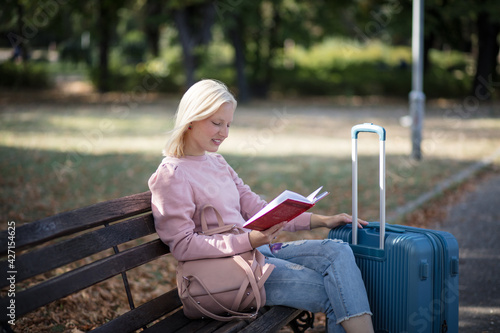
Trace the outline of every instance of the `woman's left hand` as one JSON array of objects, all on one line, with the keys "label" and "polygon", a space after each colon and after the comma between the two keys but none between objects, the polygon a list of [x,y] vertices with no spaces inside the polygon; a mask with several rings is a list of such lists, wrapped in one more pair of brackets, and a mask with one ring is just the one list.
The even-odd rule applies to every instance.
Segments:
[{"label": "woman's left hand", "polygon": [[[312,214],[311,219],[311,229],[322,227],[328,228],[332,229],[346,224],[352,223],[352,216],[347,214],[344,213],[331,216],[327,216],[315,214]],[[369,223],[361,219],[358,219],[358,228],[362,228]]]}]

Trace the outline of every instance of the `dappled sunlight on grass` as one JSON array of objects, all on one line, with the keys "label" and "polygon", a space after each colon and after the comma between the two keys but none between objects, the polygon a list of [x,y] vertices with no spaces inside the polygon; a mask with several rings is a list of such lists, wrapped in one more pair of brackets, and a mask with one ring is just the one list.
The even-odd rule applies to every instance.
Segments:
[{"label": "dappled sunlight on grass", "polygon": [[47,109],[23,110],[16,110],[12,112],[5,112],[0,115],[2,121],[0,125],[0,144],[5,146],[45,150],[50,150],[82,154],[98,154],[132,152],[145,152],[161,154],[161,147],[166,141],[168,131],[172,125],[172,119],[173,112],[162,112],[157,110],[144,114],[140,112],[132,113],[125,113],[115,112],[112,107],[108,108],[104,107],[93,108],[85,107],[70,107],[67,111]]},{"label": "dappled sunlight on grass", "polygon": [[[390,210],[413,200],[439,182],[490,154],[500,146],[500,118],[453,118],[438,110],[429,113],[425,121],[423,149],[424,161],[417,162],[410,160],[410,130],[400,125],[399,120],[404,114],[404,106],[341,109],[326,105],[317,106],[293,105],[246,105],[238,109],[229,137],[219,150],[254,191],[271,199],[285,188],[307,194],[322,185],[333,194],[314,208],[319,213],[351,212],[351,148],[350,129],[353,125],[364,122],[373,122],[387,129],[387,205]],[[162,159],[161,151],[172,125],[171,118],[175,110],[157,105],[122,113],[105,106],[77,106],[52,109],[47,107],[10,109],[0,113],[1,198],[1,216],[20,222],[28,222],[56,213],[101,201],[147,190],[147,180]],[[378,206],[377,170],[378,140],[368,134],[359,137],[360,169],[360,214],[367,219],[378,219]]]},{"label": "dappled sunlight on grass", "polygon": [[[399,125],[399,118],[404,115],[404,108],[377,108],[360,113],[355,110],[338,110],[333,107],[313,108],[315,112],[308,112],[306,107],[283,106],[276,108],[269,106],[258,108],[245,106],[240,108],[235,115],[235,121],[230,131],[230,136],[222,146],[220,152],[250,156],[278,156],[297,155],[350,156],[350,127],[361,122],[373,122],[387,128],[387,154],[410,154],[410,129]],[[27,109],[1,113],[0,144],[5,146],[58,151],[75,151],[87,154],[127,153],[160,153],[172,126],[171,118],[175,110],[164,110],[160,107],[125,113],[118,112],[112,107],[68,107],[67,110],[43,108],[33,110]],[[482,158],[500,141],[500,119],[462,119],[450,116],[433,114],[425,119],[422,148],[425,155],[434,158],[447,158],[464,160]],[[378,153],[378,142],[362,135],[359,140],[359,155],[372,155]]]}]

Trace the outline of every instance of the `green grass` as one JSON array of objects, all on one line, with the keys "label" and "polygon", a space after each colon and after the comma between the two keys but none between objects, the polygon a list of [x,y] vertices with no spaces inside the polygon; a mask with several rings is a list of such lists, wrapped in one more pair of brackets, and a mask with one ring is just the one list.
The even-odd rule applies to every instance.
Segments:
[{"label": "green grass", "polygon": [[[0,147],[2,178],[2,215],[8,219],[23,222],[32,221],[55,213],[80,207],[98,202],[147,190],[147,180],[162,158],[149,154],[114,154],[92,155],[4,147]],[[241,178],[247,182],[255,192],[265,195],[267,199],[271,199],[285,189],[289,189],[308,194],[321,185],[332,193],[327,199],[319,202],[315,211],[327,214],[351,211],[351,170],[350,159],[338,159],[314,156],[258,157],[253,159],[251,164],[247,164],[247,156],[225,155],[228,162],[234,165]],[[387,207],[389,211],[425,192],[434,181],[444,178],[466,166],[467,162],[454,162],[447,160],[429,160],[412,169],[410,175],[389,174],[387,180],[388,195],[387,200]],[[377,220],[379,195],[377,174],[378,170],[376,157],[365,157],[359,176],[359,198],[360,212],[366,219]],[[401,156],[390,156],[388,160],[388,169],[394,169]]]},{"label": "green grass", "polygon": [[[21,223],[33,221],[60,212],[106,200],[147,190],[147,180],[161,161],[161,151],[176,103],[164,105],[140,106],[125,113],[116,113],[114,106],[12,107],[0,114],[0,214],[4,217],[0,229],[6,228],[6,222],[12,220]],[[313,208],[318,213],[331,214],[351,211],[351,171],[349,130],[352,125],[366,121],[367,117],[353,118],[353,110],[340,112],[330,107],[314,106],[323,110],[318,114],[307,113],[307,106],[290,107],[280,126],[274,128],[270,119],[272,105],[239,107],[230,137],[220,150],[242,178],[254,191],[271,199],[287,188],[307,195],[321,185],[332,194]],[[387,208],[388,212],[418,197],[446,178],[493,152],[491,148],[500,147],[500,118],[456,119],[452,122],[431,112],[426,121],[425,160],[417,163],[408,159],[409,147],[408,129],[399,126],[398,117],[390,116],[394,109],[372,114],[368,119],[384,126],[388,132],[387,151]],[[360,216],[369,220],[378,220],[378,141],[360,137],[359,198]]]},{"label": "green grass", "polygon": [[2,178],[2,186],[3,190],[1,194],[2,213],[7,219],[22,222],[33,221],[55,213],[72,209],[114,198],[145,191],[147,190],[147,179],[158,163],[158,159],[150,156],[117,154],[95,155],[79,154],[75,152],[67,153],[4,147],[0,147]]}]

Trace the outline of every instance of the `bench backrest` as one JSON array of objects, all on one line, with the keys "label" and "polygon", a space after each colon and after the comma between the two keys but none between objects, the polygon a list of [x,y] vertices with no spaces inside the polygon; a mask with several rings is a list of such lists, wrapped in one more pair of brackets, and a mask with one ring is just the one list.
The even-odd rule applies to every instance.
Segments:
[{"label": "bench backrest", "polygon": [[[9,260],[9,237],[8,230],[0,231],[0,255],[5,258],[0,263],[0,288],[9,288],[9,275],[14,275],[16,284],[29,279],[112,248],[114,254],[90,262],[30,286],[23,290],[16,290],[15,299],[15,315],[19,317],[47,304],[79,291],[116,275],[122,274],[131,308],[134,308],[132,296],[127,287],[126,271],[169,253],[169,248],[157,238],[142,242],[138,240],[155,233],[154,223],[151,211],[151,194],[150,191],[100,203],[60,214],[20,226],[15,231],[15,261]],[[120,331],[121,325],[130,330],[132,323],[139,328],[153,320],[152,316],[160,316],[171,309],[160,309],[152,302],[148,310],[147,303],[136,310],[144,313],[143,320],[132,319],[128,320],[125,314],[122,319],[110,322],[103,330],[108,327],[109,331]],[[160,296],[162,304],[169,298],[174,308],[181,304],[176,300],[176,290]],[[4,309],[11,303],[11,297],[7,296],[0,298],[0,307]],[[117,246],[126,242],[128,247],[120,252]]]}]

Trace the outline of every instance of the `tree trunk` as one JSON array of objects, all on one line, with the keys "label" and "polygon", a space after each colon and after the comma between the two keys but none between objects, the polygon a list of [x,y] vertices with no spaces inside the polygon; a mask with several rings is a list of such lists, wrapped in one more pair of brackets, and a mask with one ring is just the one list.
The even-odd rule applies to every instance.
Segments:
[{"label": "tree trunk", "polygon": [[265,81],[267,90],[266,92],[266,96],[268,95],[271,84],[273,80],[273,68],[274,58],[276,57],[277,49],[281,47],[280,43],[280,39],[278,35],[281,24],[281,18],[278,6],[275,2],[273,5],[273,23],[270,30],[269,43],[269,48],[268,55],[265,62]]},{"label": "tree trunk", "polygon": [[492,88],[491,83],[496,79],[497,73],[496,74],[497,59],[500,45],[498,44],[497,37],[500,32],[500,24],[496,23],[492,23],[489,12],[480,12],[477,19],[478,37],[478,54],[476,62],[476,73],[473,84],[472,94],[482,100],[487,100],[491,99]]},{"label": "tree trunk", "polygon": [[[21,37],[19,37],[19,39],[14,47],[15,49],[14,54],[14,59],[12,60],[16,60],[15,57],[19,57],[23,63],[27,62],[29,58],[28,46],[26,44],[27,39],[25,39]],[[23,36],[23,27],[24,21],[23,23],[24,15],[24,8],[23,4],[19,1],[17,3],[18,18],[19,36]]]},{"label": "tree trunk", "polygon": [[110,28],[111,14],[108,6],[105,1],[99,1],[99,7],[98,30],[100,38],[99,41],[99,70],[97,87],[100,93],[106,92],[110,90],[109,77],[109,41],[111,37]]},{"label": "tree trunk", "polygon": [[186,83],[188,87],[195,83],[195,71],[198,64],[198,60],[195,53],[195,47],[198,46],[207,44],[211,39],[211,28],[214,22],[215,16],[215,8],[213,3],[209,2],[204,4],[174,10],[174,20],[178,30],[179,36],[183,51],[184,63],[186,74]]},{"label": "tree trunk", "polygon": [[194,51],[194,42],[189,28],[187,15],[186,8],[182,8],[174,11],[174,20],[178,30],[183,52],[183,61],[185,69],[186,75],[186,84],[188,88],[195,83],[194,74],[196,66]]},{"label": "tree trunk", "polygon": [[228,34],[233,46],[235,53],[235,66],[237,75],[238,97],[238,101],[241,103],[247,103],[250,99],[250,94],[245,71],[246,62],[245,59],[245,47],[244,42],[242,36],[242,30],[240,24],[235,22],[239,22],[238,17],[234,17],[234,21],[235,23],[232,28],[229,29]]},{"label": "tree trunk", "polygon": [[[255,71],[254,80],[252,83],[252,94],[260,98],[268,98],[270,87],[273,80],[273,68],[272,66],[274,58],[276,55],[276,51],[280,46],[280,41],[278,37],[278,34],[281,23],[281,18],[276,4],[273,4],[272,23],[268,31],[259,33],[256,37],[257,51],[255,55]],[[265,47],[265,46],[267,46],[267,51]]]},{"label": "tree trunk", "polygon": [[[159,28],[159,24],[146,21],[145,28],[144,28],[148,44],[151,51],[153,57],[158,57],[160,53],[159,44],[160,33]],[[146,4],[146,20],[151,17],[154,17],[160,15],[162,11],[162,5],[159,1],[153,0],[148,0]]]}]

